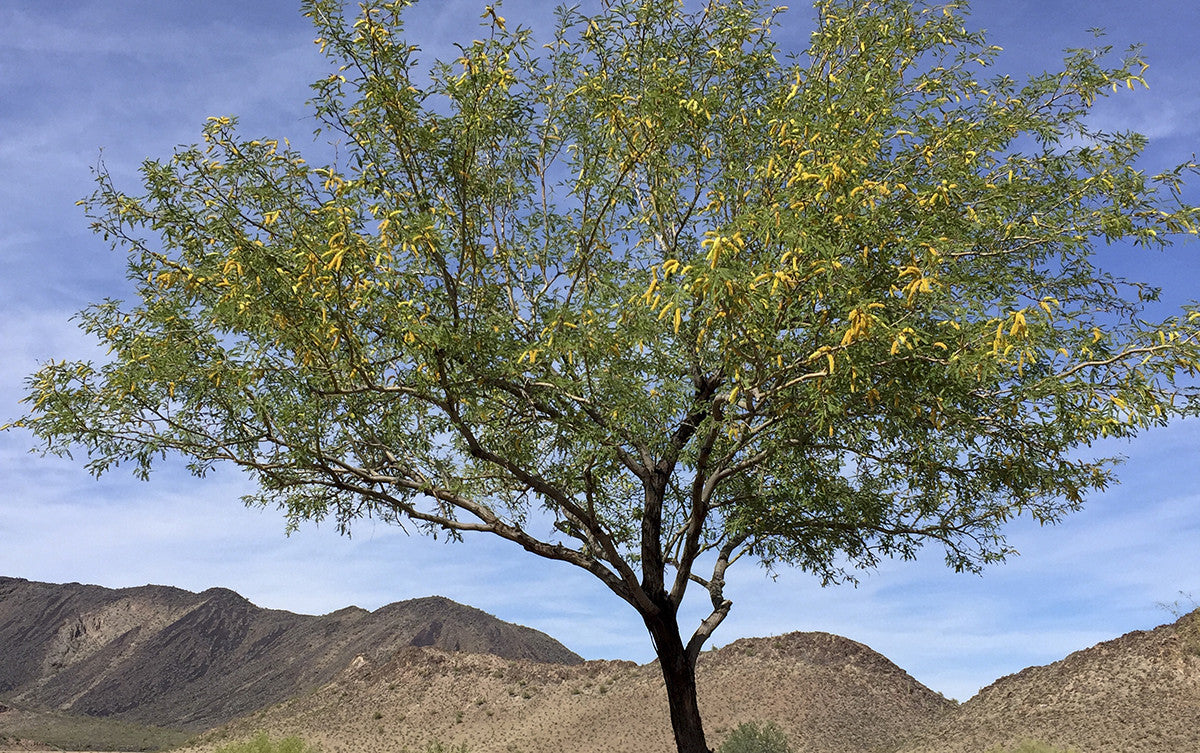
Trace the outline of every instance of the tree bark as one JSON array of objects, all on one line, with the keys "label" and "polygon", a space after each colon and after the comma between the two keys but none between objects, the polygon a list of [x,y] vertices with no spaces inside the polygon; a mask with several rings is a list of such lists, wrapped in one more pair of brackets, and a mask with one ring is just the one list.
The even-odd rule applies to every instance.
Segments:
[{"label": "tree bark", "polygon": [[706,743],[698,703],[695,670],[695,659],[685,648],[679,630],[675,609],[672,604],[653,615],[642,614],[643,619],[652,637],[666,688],[672,726],[678,753],[711,753]]}]

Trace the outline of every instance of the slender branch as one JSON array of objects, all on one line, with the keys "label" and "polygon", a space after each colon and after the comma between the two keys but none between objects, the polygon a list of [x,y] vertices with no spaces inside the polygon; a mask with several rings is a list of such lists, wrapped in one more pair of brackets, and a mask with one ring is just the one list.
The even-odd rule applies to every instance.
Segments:
[{"label": "slender branch", "polygon": [[584,524],[597,539],[605,544],[609,561],[617,568],[631,593],[637,593],[637,576],[616,550],[606,532],[601,528],[598,520],[587,515],[571,498],[540,475],[526,469],[505,456],[494,452],[484,447],[473,430],[457,411],[458,400],[454,390],[446,379],[446,368],[439,353],[438,376],[447,399],[440,407],[465,442],[471,455],[505,470],[518,480],[571,514]]},{"label": "slender branch", "polygon": [[723,590],[725,583],[724,578],[726,570],[737,558],[736,552],[748,538],[748,534],[740,534],[730,538],[720,549],[711,577],[705,585],[709,592],[713,610],[708,617],[704,619],[689,640],[686,648],[688,656],[694,664],[704,644],[729,613],[733,602],[725,598]]}]

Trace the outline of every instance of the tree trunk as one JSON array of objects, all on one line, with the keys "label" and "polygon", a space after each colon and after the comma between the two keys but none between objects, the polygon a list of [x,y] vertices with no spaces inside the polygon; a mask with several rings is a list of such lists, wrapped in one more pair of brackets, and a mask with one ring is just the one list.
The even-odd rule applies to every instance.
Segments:
[{"label": "tree trunk", "polygon": [[653,616],[643,615],[643,619],[653,639],[666,688],[672,726],[678,753],[711,753],[706,743],[697,698],[697,688],[695,674],[695,662],[683,644],[674,610],[669,608]]}]

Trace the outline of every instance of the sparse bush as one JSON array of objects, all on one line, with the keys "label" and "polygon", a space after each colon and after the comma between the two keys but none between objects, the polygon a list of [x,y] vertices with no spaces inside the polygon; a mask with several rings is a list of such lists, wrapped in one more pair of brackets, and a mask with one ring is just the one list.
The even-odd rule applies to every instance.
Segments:
[{"label": "sparse bush", "polygon": [[319,753],[321,748],[306,743],[294,735],[272,743],[265,732],[260,732],[249,740],[228,744],[217,749],[216,753]]},{"label": "sparse bush", "polygon": [[1200,605],[1190,593],[1182,591],[1178,591],[1181,598],[1169,603],[1165,602],[1157,602],[1157,606],[1171,614],[1177,620],[1182,618],[1200,609]]},{"label": "sparse bush", "polygon": [[1200,605],[1190,593],[1179,591],[1181,598],[1171,603],[1158,602],[1158,606],[1168,612],[1176,619],[1178,634],[1184,651],[1194,656],[1200,656]]},{"label": "sparse bush", "polygon": [[440,740],[431,740],[426,745],[424,753],[468,753],[468,748],[465,742],[457,746],[443,744]]},{"label": "sparse bush", "polygon": [[747,722],[739,725],[733,730],[718,749],[718,753],[792,753],[787,737],[781,728],[773,722],[767,722],[761,725],[753,722]]}]

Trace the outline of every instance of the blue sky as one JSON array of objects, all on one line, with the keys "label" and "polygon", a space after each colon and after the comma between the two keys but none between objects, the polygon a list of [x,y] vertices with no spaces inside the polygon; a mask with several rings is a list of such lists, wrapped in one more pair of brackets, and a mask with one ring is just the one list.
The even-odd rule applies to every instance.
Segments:
[{"label": "blue sky", "polygon": [[[0,10],[0,187],[0,423],[21,414],[22,378],[48,359],[100,357],[68,320],[90,302],[125,295],[124,259],[91,234],[75,201],[92,191],[90,169],[102,158],[119,186],[137,192],[136,167],[146,157],[166,157],[175,145],[194,143],[206,116],[237,114],[246,137],[287,137],[300,147],[312,142],[308,83],[328,71],[293,0],[241,2],[5,0]],[[353,603],[371,609],[402,599],[437,593],[548,632],[588,658],[652,659],[650,643],[637,616],[584,572],[533,558],[498,540],[477,537],[452,546],[366,522],[348,540],[327,527],[309,526],[286,538],[283,519],[273,510],[245,509],[238,500],[247,483],[231,469],[198,481],[170,465],[144,484],[119,471],[95,481],[73,462],[27,454],[33,440],[18,431],[0,435],[0,574],[54,582],[77,581],[115,587],[157,583],[187,588],[232,587],[260,606],[321,614]],[[824,630],[865,642],[947,697],[966,698],[997,677],[1172,618],[1159,604],[1200,592],[1200,476],[1195,472],[1200,422],[1182,423],[1110,449],[1128,456],[1120,486],[1091,499],[1086,509],[1053,529],[1017,520],[1009,537],[1023,555],[978,577],[948,572],[936,548],[914,563],[885,563],[858,586],[822,589],[813,579],[786,570],[773,580],[748,563],[730,572],[728,591],[736,606],[712,643],[795,630]],[[1149,58],[1151,90],[1106,99],[1094,114],[1098,125],[1142,131],[1152,138],[1143,167],[1153,171],[1187,159],[1200,145],[1200,56],[1194,52],[1200,17],[1196,0],[976,0],[972,21],[1006,50],[998,67],[1018,75],[1055,66],[1063,48],[1093,44],[1090,27],[1104,27],[1115,48],[1141,41]],[[1192,242],[1160,254],[1117,247],[1104,255],[1122,270],[1159,284],[1172,305],[1200,297],[1200,244]],[[425,0],[412,12],[408,36],[430,53],[447,54],[448,41],[474,36],[482,0]],[[544,29],[550,4],[527,1],[505,3],[508,20]],[[779,39],[804,41],[810,26],[808,4],[796,3],[784,19]]]}]

